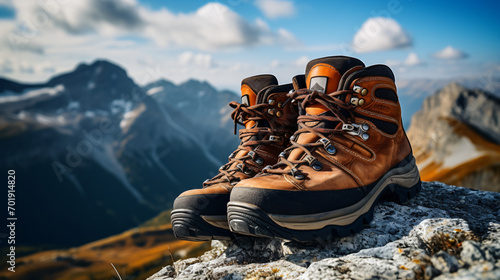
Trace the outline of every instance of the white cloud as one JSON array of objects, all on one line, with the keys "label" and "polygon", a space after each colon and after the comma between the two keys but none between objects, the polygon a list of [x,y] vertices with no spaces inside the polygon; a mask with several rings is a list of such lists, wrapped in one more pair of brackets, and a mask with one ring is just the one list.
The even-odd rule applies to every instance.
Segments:
[{"label": "white cloud", "polygon": [[274,68],[281,67],[283,64],[278,60],[272,60],[270,63],[270,67]]},{"label": "white cloud", "polygon": [[[97,58],[104,58],[121,64],[126,67],[127,72],[140,84],[161,78],[167,78],[179,82],[188,78],[205,79],[224,86],[231,80],[223,77],[229,74],[237,79],[247,75],[253,75],[259,71],[268,71],[269,64],[257,55],[261,51],[255,46],[266,46],[275,45],[282,46],[299,45],[298,41],[290,31],[279,28],[270,28],[264,20],[260,19],[250,21],[242,17],[225,5],[218,3],[209,3],[189,13],[173,12],[165,8],[153,10],[143,5],[137,0],[90,0],[70,1],[66,0],[48,1],[31,0],[13,1],[0,0],[0,4],[5,2],[11,6],[15,17],[0,19],[0,75],[8,78],[26,82],[38,82],[49,79],[53,74],[72,70],[80,61],[91,62]],[[226,52],[229,59],[218,57],[218,61],[214,60],[215,52]],[[235,62],[243,49],[246,55],[242,61]],[[146,65],[139,63],[146,57],[151,57],[151,62]],[[232,71],[231,67],[239,63],[243,65],[236,71]],[[244,67],[245,64],[259,64],[260,66]]]},{"label": "white cloud", "polygon": [[77,34],[91,32],[97,32],[112,35],[124,30],[139,31],[146,23],[145,19],[141,17],[139,12],[142,8],[133,0],[124,0],[120,1],[114,0],[86,0],[84,1],[72,1],[69,5],[69,1],[62,6],[58,10],[49,11],[46,7],[45,11],[49,14],[51,22],[56,26],[65,30],[69,33]]},{"label": "white cloud", "polygon": [[377,17],[375,18],[370,18],[365,21],[353,38],[352,45],[354,50],[359,53],[379,51],[401,48],[410,46],[412,45],[412,41],[409,35],[395,20],[390,18]]},{"label": "white cloud", "polygon": [[174,14],[164,9],[158,12],[149,12],[143,11],[145,19],[147,17],[150,23],[145,29],[145,34],[161,46],[172,46],[191,47],[203,50],[213,50],[230,47],[242,47],[249,46],[293,43],[297,41],[290,33],[282,30],[272,31],[261,19],[253,23],[248,22],[227,7],[219,3],[209,3],[199,8],[195,13],[187,14]]},{"label": "white cloud", "polygon": [[179,62],[182,66],[187,66],[192,65],[200,67],[210,68],[215,66],[215,64],[211,55],[209,54],[195,53],[188,51],[181,53],[178,58]]},{"label": "white cloud", "polygon": [[[12,79],[24,82],[42,82],[54,75],[73,70],[76,65],[81,62],[91,63],[97,58],[103,58],[123,66],[136,83],[142,84],[163,78],[179,83],[191,78],[208,81],[220,88],[239,89],[241,79],[260,73],[273,73],[284,83],[290,82],[290,78],[299,73],[303,73],[305,65],[309,59],[305,57],[296,61],[301,54],[282,51],[290,46],[299,46],[299,41],[288,30],[268,25],[264,19],[248,20],[221,3],[209,3],[193,11],[181,13],[172,11],[165,8],[153,10],[143,5],[137,0],[100,0],[102,4],[95,4],[96,0],[86,0],[74,1],[62,0],[52,1],[24,0],[11,2],[14,10],[14,18],[0,19],[0,75]],[[257,46],[277,45],[281,48],[268,48],[262,49]],[[13,36],[15,44],[13,48],[7,36]],[[134,19],[129,22],[123,22],[122,17]]]},{"label": "white cloud", "polygon": [[[217,3],[208,3],[191,13],[174,13],[164,8],[160,10],[152,10],[142,5],[136,0],[92,0],[70,1],[49,1],[26,0],[12,2],[16,11],[16,20],[8,22],[13,26],[5,30],[8,35],[18,34],[18,50],[36,52],[41,53],[52,44],[66,42],[68,38],[99,37],[103,40],[109,41],[124,36],[132,36],[141,37],[153,42],[161,47],[193,48],[203,50],[217,50],[225,48],[254,46],[261,45],[277,45],[297,42],[296,38],[289,32],[283,29],[271,30],[261,19],[254,22],[249,22],[223,4]],[[53,41],[54,33],[58,34],[60,40]],[[52,40],[43,40],[50,37]],[[6,40],[0,43],[6,44]]]},{"label": "white cloud", "polygon": [[462,59],[468,57],[468,55],[464,52],[460,50],[456,49],[451,46],[448,46],[443,49],[433,54],[433,57],[440,59],[449,60]]},{"label": "white cloud", "polygon": [[289,1],[281,0],[257,0],[255,3],[256,5],[267,18],[274,19],[284,17],[290,17],[296,14],[296,10],[293,2]]},{"label": "white cloud", "polygon": [[0,20],[0,45],[4,52],[6,50],[11,50],[14,52],[26,52],[30,53],[43,54],[44,50],[42,46],[34,41],[32,38],[36,36],[36,32],[31,30],[27,27],[22,25],[18,25],[13,21],[3,19],[5,20]]},{"label": "white cloud", "polygon": [[416,53],[412,52],[408,55],[408,56],[403,62],[404,65],[408,66],[412,66],[421,65],[425,63],[420,59]]},{"label": "white cloud", "polygon": [[420,58],[416,53],[412,52],[410,52],[406,58],[402,61],[398,60],[388,60],[385,62],[388,66],[395,67],[399,67],[398,71],[403,72],[407,70],[406,67],[410,67],[417,66],[425,65],[426,63],[422,60]]}]

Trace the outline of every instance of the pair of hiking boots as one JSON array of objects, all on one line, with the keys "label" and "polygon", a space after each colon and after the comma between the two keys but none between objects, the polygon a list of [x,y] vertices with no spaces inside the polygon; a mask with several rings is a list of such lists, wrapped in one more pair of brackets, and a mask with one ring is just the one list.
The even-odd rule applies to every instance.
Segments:
[{"label": "pair of hiking boots", "polygon": [[292,84],[278,85],[277,79],[271,75],[260,75],[247,78],[241,82],[242,103],[231,102],[233,122],[245,125],[239,132],[241,143],[215,177],[203,183],[203,188],[185,191],[175,201],[171,216],[174,234],[178,238],[188,240],[230,239],[234,233],[260,237],[274,237],[304,242],[315,241],[327,242],[336,237],[343,237],[362,230],[373,218],[374,207],[380,198],[388,198],[402,203],[420,191],[420,177],[410,145],[402,125],[401,112],[392,71],[386,65],[375,65],[367,67],[358,59],[342,56],[333,56],[312,60],[306,65],[305,75],[294,76]]}]

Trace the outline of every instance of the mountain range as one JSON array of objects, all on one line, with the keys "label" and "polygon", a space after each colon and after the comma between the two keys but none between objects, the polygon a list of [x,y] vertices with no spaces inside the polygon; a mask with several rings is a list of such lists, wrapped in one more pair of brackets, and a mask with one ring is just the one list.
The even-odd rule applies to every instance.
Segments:
[{"label": "mountain range", "polygon": [[449,84],[456,82],[467,88],[476,89],[482,89],[487,91],[500,98],[500,77],[492,75],[493,76],[485,76],[465,78],[455,79],[433,79],[427,78],[408,80],[396,80],[398,92],[402,109],[402,117],[405,130],[410,127],[411,120],[414,114],[421,109],[424,101],[428,96],[433,95]]},{"label": "mountain range", "polygon": [[[1,170],[15,169],[17,176],[17,206],[16,213],[31,230],[18,232],[18,237],[24,246],[34,246],[43,248],[62,247],[83,244],[136,226],[163,210],[170,208],[174,198],[185,189],[201,186],[202,181],[214,175],[219,166],[232,151],[239,139],[232,134],[233,123],[228,118],[228,102],[239,98],[235,94],[217,91],[206,82],[190,81],[177,86],[165,81],[142,87],[135,84],[121,67],[104,60],[99,60],[89,64],[81,64],[73,71],[55,77],[42,84],[24,84],[0,78],[0,164]],[[205,111],[214,111],[208,123],[199,105],[207,106]],[[204,95],[204,103],[200,103],[196,98]],[[183,103],[183,99],[194,103]],[[163,90],[158,89],[161,83]]]}]

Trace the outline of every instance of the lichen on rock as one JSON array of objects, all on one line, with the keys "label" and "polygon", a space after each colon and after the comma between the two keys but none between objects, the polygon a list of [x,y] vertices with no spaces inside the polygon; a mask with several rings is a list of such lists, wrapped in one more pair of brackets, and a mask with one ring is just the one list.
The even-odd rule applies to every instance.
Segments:
[{"label": "lichen on rock", "polygon": [[200,257],[176,261],[173,266],[167,266],[148,280],[186,279],[375,279],[500,279],[500,194],[447,185],[437,182],[423,182],[421,193],[403,205],[383,201],[376,207],[373,220],[367,228],[352,236],[337,239],[329,243],[303,244],[275,239],[265,239],[241,237],[230,242],[212,241],[212,249]]}]

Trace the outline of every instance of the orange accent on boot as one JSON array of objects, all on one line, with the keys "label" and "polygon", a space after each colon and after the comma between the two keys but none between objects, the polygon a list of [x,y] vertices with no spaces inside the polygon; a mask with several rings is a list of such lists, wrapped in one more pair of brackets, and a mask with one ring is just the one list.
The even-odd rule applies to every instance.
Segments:
[{"label": "orange accent on boot", "polygon": [[[256,104],[256,99],[257,95],[248,85],[244,84],[241,87],[242,99],[243,101],[246,97],[248,100],[248,106],[252,106]],[[247,129],[251,128],[255,125],[255,121],[246,121],[247,122],[244,122],[246,130]]]},{"label": "orange accent on boot", "polygon": [[244,84],[241,86],[241,90],[242,96],[243,98],[246,94],[248,97],[249,106],[252,106],[256,104],[256,99],[257,95],[248,85]]},{"label": "orange accent on boot", "polygon": [[305,108],[307,114],[312,115],[318,115],[327,111],[328,111],[323,105],[319,104],[312,104],[314,105],[310,105]]},{"label": "orange accent on boot", "polygon": [[[306,84],[308,89],[314,89],[326,93],[330,93],[336,91],[341,77],[340,73],[332,66],[328,64],[322,63],[318,63],[311,68],[308,73],[306,79]],[[323,105],[317,104],[313,104],[305,108],[306,112],[311,115],[317,115],[322,113],[328,111]]]}]

